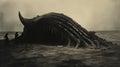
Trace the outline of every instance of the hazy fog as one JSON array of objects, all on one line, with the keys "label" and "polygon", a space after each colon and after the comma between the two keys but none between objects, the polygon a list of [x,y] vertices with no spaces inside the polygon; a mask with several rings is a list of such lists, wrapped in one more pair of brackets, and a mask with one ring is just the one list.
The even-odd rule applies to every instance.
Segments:
[{"label": "hazy fog", "polygon": [[21,12],[24,17],[31,18],[37,15],[41,15],[50,12],[56,12],[63,13],[68,16],[72,18],[85,28],[88,30],[120,30],[120,0],[0,0],[0,12],[3,12],[4,16],[3,20],[4,22],[5,23],[0,22],[0,31],[22,31],[23,26],[22,25],[19,20],[18,15],[18,11],[22,11]]}]

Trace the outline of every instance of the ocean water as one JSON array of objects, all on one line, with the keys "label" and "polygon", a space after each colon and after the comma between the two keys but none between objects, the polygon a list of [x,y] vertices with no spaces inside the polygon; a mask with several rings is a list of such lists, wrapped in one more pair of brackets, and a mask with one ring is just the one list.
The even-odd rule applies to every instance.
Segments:
[{"label": "ocean water", "polygon": [[102,38],[107,39],[105,40],[109,41],[117,43],[120,43],[120,31],[97,31],[96,35],[97,35]]},{"label": "ocean water", "polygon": [[[96,31],[96,35],[97,35],[102,38],[106,39],[108,41],[116,42],[120,42],[120,31]],[[15,34],[15,32],[0,32],[0,39],[4,39],[5,34],[8,33],[8,37],[11,39],[13,39]],[[21,32],[19,32],[19,35],[21,35]]]}]

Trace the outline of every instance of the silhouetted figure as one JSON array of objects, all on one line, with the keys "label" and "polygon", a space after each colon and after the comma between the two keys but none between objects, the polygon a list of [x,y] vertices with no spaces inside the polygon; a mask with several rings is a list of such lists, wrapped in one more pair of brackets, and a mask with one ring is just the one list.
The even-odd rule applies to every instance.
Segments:
[{"label": "silhouetted figure", "polygon": [[9,42],[8,33],[6,33],[4,37],[5,39],[5,44],[9,44]]},{"label": "silhouetted figure", "polygon": [[15,40],[17,38],[19,34],[18,33],[17,31],[15,34]]}]

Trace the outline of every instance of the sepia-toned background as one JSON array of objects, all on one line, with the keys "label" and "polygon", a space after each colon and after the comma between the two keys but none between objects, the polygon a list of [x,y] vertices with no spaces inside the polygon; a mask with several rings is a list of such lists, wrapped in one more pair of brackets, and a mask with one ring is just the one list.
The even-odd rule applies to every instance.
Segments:
[{"label": "sepia-toned background", "polygon": [[0,0],[0,31],[22,31],[23,27],[19,20],[18,15],[18,11],[21,11],[22,15],[27,18],[31,18],[37,16],[37,15],[41,15],[46,13],[53,12],[63,13],[68,16],[72,18],[85,28],[88,30],[100,31],[103,30],[120,30],[120,0]]}]

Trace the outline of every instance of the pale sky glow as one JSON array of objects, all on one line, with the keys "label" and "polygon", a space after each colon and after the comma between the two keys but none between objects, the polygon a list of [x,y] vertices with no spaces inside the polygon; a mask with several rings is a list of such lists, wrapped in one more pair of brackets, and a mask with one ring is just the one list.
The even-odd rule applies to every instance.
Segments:
[{"label": "pale sky glow", "polygon": [[22,25],[19,20],[18,15],[17,16],[18,11],[22,11],[21,12],[24,17],[31,18],[35,16],[40,15],[51,12],[54,12],[63,13],[68,16],[72,18],[81,25],[88,30],[120,30],[120,0],[0,0],[0,12],[4,12],[5,16],[4,15],[5,20],[4,27],[10,26],[6,24],[10,24],[14,26],[14,29],[10,28],[13,30],[17,30],[21,31],[23,26]]}]

